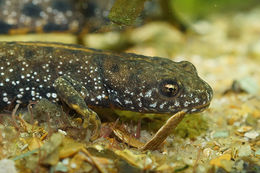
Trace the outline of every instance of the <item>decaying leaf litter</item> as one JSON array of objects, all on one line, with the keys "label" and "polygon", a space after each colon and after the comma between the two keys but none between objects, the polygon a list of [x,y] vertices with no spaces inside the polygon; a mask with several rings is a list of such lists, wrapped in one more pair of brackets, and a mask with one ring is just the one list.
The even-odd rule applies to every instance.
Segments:
[{"label": "decaying leaf litter", "polygon": [[[195,120],[192,115],[186,116],[173,134],[168,137],[160,149],[153,151],[141,151],[131,146],[128,142],[115,135],[115,131],[126,125],[126,121],[121,124],[104,124],[102,129],[106,136],[93,142],[86,141],[90,132],[80,130],[78,124],[81,120],[77,117],[66,117],[66,110],[58,110],[61,108],[55,108],[49,113],[37,114],[41,117],[31,118],[30,111],[26,113],[15,112],[18,117],[18,121],[15,125],[11,115],[1,115],[1,160],[0,164],[9,165],[11,170],[14,164],[18,172],[30,172],[34,170],[41,172],[50,170],[54,172],[89,172],[93,171],[108,172],[123,172],[127,169],[133,171],[150,170],[168,172],[211,172],[221,171],[226,172],[259,171],[260,144],[259,139],[260,128],[259,89],[260,82],[259,75],[259,61],[260,53],[258,48],[259,40],[256,35],[260,32],[260,25],[256,22],[260,15],[257,9],[231,18],[213,18],[209,21],[201,21],[194,24],[194,28],[197,33],[192,32],[185,35],[164,24],[169,34],[178,36],[178,43],[182,48],[175,52],[164,51],[159,47],[151,48],[151,44],[141,43],[127,51],[132,52],[137,52],[141,54],[151,55],[170,56],[175,60],[188,60],[195,64],[200,75],[208,81],[214,89],[215,96],[209,109],[193,116],[199,117]],[[141,137],[138,141],[145,142],[153,136],[154,132],[141,127]],[[127,124],[131,129],[131,133],[123,134],[123,138],[135,141],[134,134],[137,123]],[[173,42],[174,38],[164,37],[163,43]],[[140,28],[132,32],[137,34],[145,31]],[[240,86],[236,87],[232,84],[235,80],[240,82]],[[243,85],[243,80],[250,81],[251,85]],[[236,23],[237,19],[243,21],[243,25]],[[230,33],[238,35],[235,39]],[[150,29],[145,25],[143,28]]]}]

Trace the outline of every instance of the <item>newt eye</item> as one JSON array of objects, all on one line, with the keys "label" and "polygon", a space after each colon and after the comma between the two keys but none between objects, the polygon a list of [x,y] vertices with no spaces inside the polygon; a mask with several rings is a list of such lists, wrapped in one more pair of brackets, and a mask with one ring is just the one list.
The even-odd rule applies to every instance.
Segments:
[{"label": "newt eye", "polygon": [[167,97],[172,97],[176,96],[179,91],[179,87],[177,83],[178,82],[176,82],[172,80],[165,80],[161,82],[159,86],[159,91],[160,89],[161,94]]}]

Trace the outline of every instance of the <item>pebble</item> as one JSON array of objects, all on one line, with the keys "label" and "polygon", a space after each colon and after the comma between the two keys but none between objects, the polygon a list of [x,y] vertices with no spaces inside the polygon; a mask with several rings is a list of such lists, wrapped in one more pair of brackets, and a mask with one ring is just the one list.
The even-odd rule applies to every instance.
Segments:
[{"label": "pebble", "polygon": [[252,139],[254,139],[259,136],[259,133],[257,131],[253,130],[248,132],[247,132],[243,135],[246,137]]},{"label": "pebble", "polygon": [[0,173],[15,173],[17,172],[15,166],[15,162],[12,160],[7,159],[3,159],[1,160],[0,161]]},{"label": "pebble", "polygon": [[212,135],[212,138],[222,138],[220,137],[224,138],[229,136],[229,135],[228,131],[216,131],[218,132],[214,132]]},{"label": "pebble", "polygon": [[255,152],[255,156],[256,156],[260,157],[260,149],[256,151]]},{"label": "pebble", "polygon": [[251,148],[249,144],[244,144],[246,145],[241,145],[238,149],[238,156],[241,157],[245,157],[250,156],[252,152]]},{"label": "pebble", "polygon": [[250,131],[252,128],[251,126],[243,126],[238,129],[237,130],[238,132],[243,133]]},{"label": "pebble", "polygon": [[203,151],[203,156],[206,157],[210,157],[213,153],[214,151],[210,148],[205,148]]}]

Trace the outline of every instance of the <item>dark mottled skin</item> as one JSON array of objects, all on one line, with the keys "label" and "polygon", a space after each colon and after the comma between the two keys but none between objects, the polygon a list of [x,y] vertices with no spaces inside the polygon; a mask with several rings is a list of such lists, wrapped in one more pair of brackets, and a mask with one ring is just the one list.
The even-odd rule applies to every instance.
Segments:
[{"label": "dark mottled skin", "polygon": [[[70,94],[62,95],[64,88],[69,84],[76,90],[75,94],[81,95],[87,105],[91,107],[114,108],[139,112],[162,113],[175,113],[186,108],[190,112],[200,111],[208,106],[212,98],[213,91],[210,86],[199,77],[194,66],[190,63],[186,61],[174,62],[168,59],[156,57],[148,57],[140,55],[123,53],[119,54],[86,48],[74,45],[61,44],[57,43],[23,42],[0,42],[0,110],[7,109],[8,106],[18,103],[25,105],[31,100],[38,100],[42,98],[46,98],[55,102],[59,101],[59,95],[62,99]],[[60,93],[57,93],[54,87],[55,79],[56,83],[60,84],[58,89]],[[62,82],[64,78],[66,82]]]},{"label": "dark mottled skin", "polygon": [[0,34],[17,34],[33,32],[64,32],[77,33],[83,30],[87,30],[89,32],[96,30],[103,26],[107,23],[107,19],[108,11],[113,1],[114,0],[110,0],[105,2],[102,0],[36,0],[0,0]]}]

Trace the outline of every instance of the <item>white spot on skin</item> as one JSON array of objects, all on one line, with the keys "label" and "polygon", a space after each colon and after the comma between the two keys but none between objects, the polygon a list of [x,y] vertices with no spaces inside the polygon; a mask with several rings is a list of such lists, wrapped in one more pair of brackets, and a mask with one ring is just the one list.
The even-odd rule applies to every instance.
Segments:
[{"label": "white spot on skin", "polygon": [[134,103],[130,100],[124,100],[124,103],[127,104],[131,104]]},{"label": "white spot on skin", "polygon": [[103,99],[102,98],[101,94],[100,96],[99,94],[96,98],[99,100]]},{"label": "white spot on skin", "polygon": [[193,112],[198,111],[196,110],[198,109],[194,108],[190,111]]},{"label": "white spot on skin", "polygon": [[52,98],[57,98],[57,94],[56,93],[52,93]]},{"label": "white spot on skin", "polygon": [[154,103],[149,105],[150,107],[155,108],[157,104],[157,102]]},{"label": "white spot on skin", "polygon": [[184,107],[188,107],[190,103],[191,102],[185,101],[184,106]]},{"label": "white spot on skin", "polygon": [[8,98],[7,97],[3,97],[3,101],[6,102],[8,102]]},{"label": "white spot on skin", "polygon": [[179,105],[181,104],[177,101],[176,100],[174,105],[177,107],[181,106]]},{"label": "white spot on skin", "polygon": [[22,98],[24,96],[22,94],[18,94],[17,97],[18,98]]},{"label": "white spot on skin", "polygon": [[163,103],[159,106],[161,110],[162,109],[164,108],[164,106],[168,103],[166,102]]},{"label": "white spot on skin", "polygon": [[118,100],[120,99],[116,98],[115,101],[121,105],[123,104]]},{"label": "white spot on skin", "polygon": [[152,93],[152,90],[150,90],[145,93],[145,97],[151,97]]},{"label": "white spot on skin", "polygon": [[210,95],[207,90],[206,93],[208,102],[210,99]]}]

